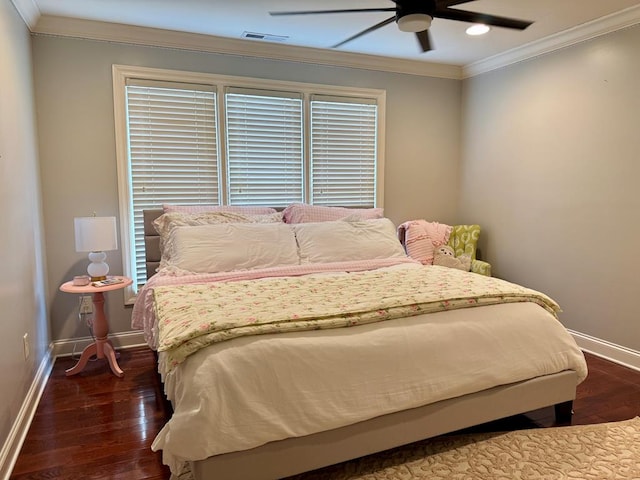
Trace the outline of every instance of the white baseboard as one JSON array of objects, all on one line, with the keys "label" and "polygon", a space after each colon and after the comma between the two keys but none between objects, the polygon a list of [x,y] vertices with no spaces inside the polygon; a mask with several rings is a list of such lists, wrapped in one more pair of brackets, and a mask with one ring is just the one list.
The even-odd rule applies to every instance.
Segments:
[{"label": "white baseboard", "polygon": [[54,362],[54,357],[52,354],[51,346],[45,353],[23,403],[14,422],[10,432],[0,452],[0,479],[8,480],[10,476],[23,444],[50,374],[52,370]]},{"label": "white baseboard", "polygon": [[[53,342],[53,357],[57,357],[75,355],[80,355],[83,349],[95,340],[91,337],[81,337],[83,338],[64,339]],[[131,331],[129,332],[117,333],[109,334],[109,338],[116,350],[122,348],[129,348],[141,346],[147,346],[143,332],[139,331]]]},{"label": "white baseboard", "polygon": [[569,330],[571,334],[580,348],[587,352],[635,370],[640,370],[640,352],[603,340],[575,331]]}]

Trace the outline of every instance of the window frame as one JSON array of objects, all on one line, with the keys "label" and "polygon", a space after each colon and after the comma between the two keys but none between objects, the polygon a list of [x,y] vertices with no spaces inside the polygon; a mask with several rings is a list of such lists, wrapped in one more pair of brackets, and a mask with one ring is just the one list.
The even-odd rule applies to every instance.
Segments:
[{"label": "window frame", "polygon": [[[384,184],[386,91],[381,89],[328,85],[225,75],[113,64],[112,68],[116,154],[117,163],[120,240],[124,275],[133,278],[133,265],[135,265],[135,248],[134,231],[131,227],[133,220],[128,142],[127,125],[126,84],[128,79],[134,79],[204,85],[212,85],[220,95],[229,88],[238,88],[279,91],[291,91],[300,92],[304,97],[303,112],[303,121],[306,125],[310,120],[309,102],[313,95],[368,99],[374,100],[378,107],[377,116],[375,201],[374,207],[384,207]],[[226,158],[226,132],[220,121],[226,113],[224,109],[224,102],[218,102],[217,121],[219,126],[218,143],[218,151],[221,156],[219,170],[220,178],[226,178],[227,173]],[[309,167],[311,155],[309,128],[303,128],[303,153],[304,173],[303,184],[305,202],[309,202],[310,188]],[[137,293],[133,285],[124,290],[125,304],[133,304]],[[220,191],[221,205],[226,205],[228,201],[227,182],[223,180],[219,187]]]}]

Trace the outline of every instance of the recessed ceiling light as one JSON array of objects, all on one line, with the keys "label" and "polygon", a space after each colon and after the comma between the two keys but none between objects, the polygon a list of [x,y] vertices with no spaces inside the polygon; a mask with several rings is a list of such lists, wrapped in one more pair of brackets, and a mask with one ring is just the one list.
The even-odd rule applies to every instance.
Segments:
[{"label": "recessed ceiling light", "polygon": [[481,35],[485,34],[490,31],[490,27],[486,25],[482,24],[475,24],[466,29],[466,33],[469,35],[474,36]]}]

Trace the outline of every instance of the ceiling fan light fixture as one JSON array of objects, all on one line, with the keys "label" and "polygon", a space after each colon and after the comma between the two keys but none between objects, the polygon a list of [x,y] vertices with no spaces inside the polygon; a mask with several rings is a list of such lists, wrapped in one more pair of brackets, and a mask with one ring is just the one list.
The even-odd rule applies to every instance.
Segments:
[{"label": "ceiling fan light fixture", "polygon": [[430,15],[422,13],[413,13],[411,14],[407,14],[398,18],[397,21],[398,27],[401,31],[406,32],[419,32],[430,29],[431,23],[433,19]]},{"label": "ceiling fan light fixture", "polygon": [[485,34],[489,32],[491,28],[487,25],[483,24],[475,24],[473,25],[472,25],[466,29],[466,34],[472,36],[484,35]]}]

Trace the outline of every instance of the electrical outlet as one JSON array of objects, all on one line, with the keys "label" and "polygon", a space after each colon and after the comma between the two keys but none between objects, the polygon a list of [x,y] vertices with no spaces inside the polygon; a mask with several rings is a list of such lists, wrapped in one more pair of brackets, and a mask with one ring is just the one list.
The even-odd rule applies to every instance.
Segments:
[{"label": "electrical outlet", "polygon": [[23,344],[24,356],[25,360],[28,360],[30,354],[29,339],[28,333],[23,334]]},{"label": "electrical outlet", "polygon": [[91,296],[84,295],[80,297],[80,313],[83,314],[89,314],[93,313],[93,307],[92,300]]}]

